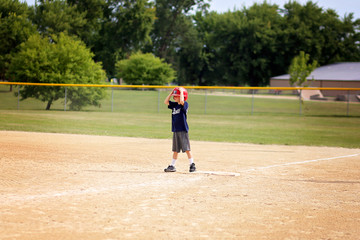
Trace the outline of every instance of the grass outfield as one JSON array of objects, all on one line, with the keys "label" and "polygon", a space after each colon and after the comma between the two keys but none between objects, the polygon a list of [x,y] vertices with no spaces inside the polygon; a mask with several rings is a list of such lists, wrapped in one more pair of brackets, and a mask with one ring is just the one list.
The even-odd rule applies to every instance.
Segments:
[{"label": "grass outfield", "polygon": [[[189,101],[190,107],[188,119],[190,127],[190,140],[252,143],[263,144],[330,146],[353,148],[360,148],[360,104],[355,103],[349,104],[349,116],[347,116],[347,104],[340,102],[306,102],[302,107],[302,116],[299,116],[299,100],[277,99],[266,99],[255,97],[252,115],[252,97],[236,96],[214,96],[210,94],[206,96],[206,115],[205,111],[205,97],[203,93],[190,93]],[[32,99],[21,101],[17,111],[17,99],[14,94],[7,91],[8,87],[1,86],[0,93],[0,130],[34,131],[68,133],[155,138],[171,138],[171,117],[170,110],[162,103],[168,91],[142,91],[114,90],[114,97],[113,112],[111,112],[111,89],[107,97],[102,103],[102,108],[86,107],[82,112],[64,111],[64,100],[55,101],[51,111],[44,111],[46,103]]]}]

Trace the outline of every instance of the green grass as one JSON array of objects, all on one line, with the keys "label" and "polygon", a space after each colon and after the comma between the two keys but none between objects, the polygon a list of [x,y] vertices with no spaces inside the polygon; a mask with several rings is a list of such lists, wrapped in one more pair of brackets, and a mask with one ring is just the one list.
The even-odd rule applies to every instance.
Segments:
[{"label": "green grass", "polygon": [[[354,148],[360,148],[360,104],[350,104],[349,116],[347,116],[347,104],[339,102],[306,102],[302,107],[302,116],[299,115],[299,104],[298,100],[264,99],[254,97],[254,111],[251,115],[252,97],[218,96],[207,95],[206,110],[205,115],[205,94],[190,94],[189,102],[190,106],[188,120],[190,127],[190,139],[195,140],[229,142],[237,142],[263,144],[305,145],[318,146],[332,146]],[[87,107],[81,112],[64,111],[64,100],[56,101],[51,111],[44,111],[46,103],[32,99],[21,101],[17,111],[17,98],[5,88],[0,90],[0,130],[34,131],[43,132],[68,133],[155,138],[171,138],[171,117],[170,110],[162,103],[167,93],[166,91],[142,91],[114,90],[114,97],[113,112],[111,112],[111,91],[110,88],[108,98],[103,101],[101,108],[93,107]],[[157,104],[160,98],[160,105]]]}]

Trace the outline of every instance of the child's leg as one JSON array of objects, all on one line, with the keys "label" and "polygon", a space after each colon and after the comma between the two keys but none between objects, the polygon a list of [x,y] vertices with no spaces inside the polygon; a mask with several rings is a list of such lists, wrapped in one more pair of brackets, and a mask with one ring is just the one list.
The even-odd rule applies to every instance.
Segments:
[{"label": "child's leg", "polygon": [[172,162],[171,165],[174,166],[175,166],[177,158],[178,158],[178,153],[177,152],[173,152]]},{"label": "child's leg", "polygon": [[194,162],[193,159],[192,155],[190,150],[188,151],[186,151],[187,157],[188,155],[189,163],[192,164]]},{"label": "child's leg", "polygon": [[171,163],[168,167],[163,170],[166,172],[176,172],[176,170],[175,166],[178,155],[178,153],[174,151],[173,154],[173,158]]},{"label": "child's leg", "polygon": [[195,172],[196,170],[195,164],[191,153],[190,150],[188,151],[186,151],[186,153],[188,157],[190,166],[189,171],[190,172]]}]

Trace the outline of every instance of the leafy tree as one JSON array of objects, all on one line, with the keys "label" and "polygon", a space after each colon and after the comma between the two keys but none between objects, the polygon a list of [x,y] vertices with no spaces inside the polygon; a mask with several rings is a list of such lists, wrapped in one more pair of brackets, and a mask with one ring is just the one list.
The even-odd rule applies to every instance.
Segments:
[{"label": "leafy tree", "polygon": [[[354,20],[352,14],[346,15],[343,20],[339,19],[335,11],[330,9],[324,10],[309,0],[304,6],[295,1],[291,1],[285,5],[283,9],[276,5],[271,5],[265,1],[261,4],[255,4],[249,8],[244,8],[240,11],[228,12],[220,14],[214,12],[202,14],[197,12],[194,18],[194,24],[198,32],[197,36],[203,47],[201,51],[194,44],[181,45],[179,53],[181,57],[179,73],[179,77],[193,83],[192,77],[196,75],[201,85],[237,85],[266,86],[271,76],[282,74],[286,72],[293,58],[301,51],[307,52],[322,65],[342,61],[359,61],[360,49],[360,19]],[[196,59],[199,64],[195,66],[191,64],[191,59]]]},{"label": "leafy tree", "polygon": [[66,0],[69,5],[75,7],[78,12],[82,14],[87,23],[84,25],[79,33],[79,35],[83,42],[85,42],[87,46],[91,48],[94,47],[95,41],[99,36],[99,32],[101,28],[101,23],[104,18],[104,10],[106,6],[106,0]]},{"label": "leafy tree", "polygon": [[11,58],[11,54],[18,52],[18,47],[21,43],[26,41],[31,34],[35,33],[36,29],[28,19],[29,10],[26,4],[22,3],[17,0],[1,0],[0,3],[0,79],[5,79],[5,75],[7,71]]},{"label": "leafy tree", "polygon": [[353,14],[345,15],[344,20],[340,19],[335,10],[329,9],[325,10],[309,0],[305,5],[301,5],[294,0],[284,5],[284,29],[287,33],[286,41],[282,42],[287,54],[284,57],[284,62],[290,64],[291,59],[301,51],[308,52],[312,58],[317,60],[320,65],[324,65],[336,62],[347,61],[360,61],[360,50],[359,46],[360,34],[360,19],[354,21]]},{"label": "leafy tree", "polygon": [[185,23],[187,18],[187,14],[195,7],[198,7],[204,11],[206,11],[209,6],[204,0],[156,0],[156,19],[153,30],[151,33],[152,43],[152,52],[158,56],[167,60],[167,62],[174,63],[176,60],[173,59],[175,54],[174,53],[179,45],[179,40],[188,30],[189,25]]},{"label": "leafy tree", "polygon": [[269,79],[274,73],[279,71],[278,63],[281,62],[281,56],[279,52],[280,45],[278,41],[278,36],[282,33],[281,26],[281,16],[277,13],[278,8],[277,5],[270,5],[265,2],[261,5],[255,4],[250,8],[242,11],[228,12],[221,14],[213,12],[204,16],[197,14],[195,20],[201,36],[203,36],[204,48],[203,54],[206,65],[203,69],[205,71],[202,77],[206,85],[249,85],[253,86],[266,85]]},{"label": "leafy tree", "polygon": [[[178,84],[213,85],[237,85],[266,86],[271,76],[282,74],[288,70],[292,60],[301,51],[306,52],[321,65],[345,61],[360,61],[360,19],[355,19],[352,13],[339,18],[335,10],[321,8],[314,2],[310,1],[302,5],[295,1],[290,1],[282,7],[267,2],[257,3],[248,8],[222,13],[208,12],[209,0],[66,0],[37,0],[37,5],[30,8],[19,0],[0,0],[0,78],[5,79],[11,56],[17,53],[20,44],[36,31],[36,26],[39,33],[49,39],[63,32],[80,38],[94,52],[93,59],[102,62],[109,77],[115,76],[115,63],[130,56],[140,50],[153,54],[170,63],[177,73]],[[194,15],[190,15],[196,7],[199,11]]]},{"label": "leafy tree", "polygon": [[177,79],[178,85],[184,85],[188,84],[195,85],[203,85],[203,75],[207,66],[207,55],[204,51],[204,46],[202,37],[199,32],[194,25],[191,19],[187,19],[183,25],[187,24],[186,25],[187,31],[179,39],[179,46],[176,53],[177,55],[177,69],[178,77]]},{"label": "leafy tree", "polygon": [[[48,38],[37,35],[32,35],[27,42],[21,44],[19,52],[13,57],[9,68],[8,75],[13,81],[21,82],[42,83],[61,83],[84,84],[99,84],[105,79],[105,75],[99,63],[95,63],[92,59],[93,55],[82,42],[63,33],[58,36],[52,36],[51,42]],[[84,88],[70,87],[68,90],[68,98],[70,102],[70,110],[78,110],[87,105],[95,105],[99,106],[99,101],[105,97],[105,93],[103,88]],[[60,87],[25,86],[20,90],[21,100],[32,97],[48,103],[46,109],[49,110],[53,102],[64,97],[64,90]]]},{"label": "leafy tree", "polygon": [[42,34],[48,36],[56,34],[59,34],[64,31],[71,35],[81,36],[83,33],[83,28],[87,26],[87,21],[85,18],[86,12],[79,12],[76,6],[69,5],[66,1],[62,0],[38,0],[33,13],[32,17],[33,21],[38,27],[38,31]]},{"label": "leafy tree", "polygon": [[280,73],[284,65],[281,64],[283,57],[281,51],[283,46],[280,43],[283,32],[281,25],[283,22],[278,11],[279,10],[278,6],[269,4],[265,1],[261,4],[255,4],[248,9],[244,10],[247,21],[242,32],[243,34],[241,37],[242,43],[239,47],[239,51],[233,54],[237,54],[241,56],[233,56],[237,59],[240,58],[237,63],[242,66],[239,77],[242,81],[251,86],[263,86],[268,84],[270,77]]},{"label": "leafy tree", "polygon": [[290,85],[292,86],[294,85],[302,87],[307,87],[307,77],[318,67],[318,63],[315,59],[312,63],[308,63],[310,59],[310,55],[305,53],[306,52],[301,51],[300,54],[293,59],[291,64],[289,68],[290,80]]},{"label": "leafy tree", "polygon": [[170,83],[171,81],[175,79],[175,71],[171,67],[171,65],[164,62],[164,60],[157,57],[150,53],[145,54],[137,53],[132,55],[129,59],[119,61],[116,63],[117,77],[123,79],[126,83],[139,85],[143,84],[150,85],[161,85]]},{"label": "leafy tree", "polygon": [[151,41],[149,34],[152,28],[155,17],[155,9],[152,3],[145,0],[108,0],[104,12],[104,18],[101,24],[101,30],[94,46],[95,59],[102,62],[106,71],[109,76],[114,76],[115,72],[115,63],[119,60],[124,59],[132,53],[138,51],[146,44]]},{"label": "leafy tree", "polygon": [[337,14],[333,10],[328,10],[324,15],[324,19],[321,28],[322,43],[321,56],[318,60],[322,66],[324,65],[337,62],[350,61],[360,61],[360,19],[354,20],[353,14],[345,15],[343,19],[341,20],[337,18]]},{"label": "leafy tree", "polygon": [[[199,85],[226,85],[227,79],[226,73],[227,63],[226,58],[229,57],[221,54],[227,48],[227,44],[232,41],[229,37],[230,28],[234,27],[235,18],[233,13],[229,12],[223,14],[219,14],[215,12],[205,13],[197,12],[194,18],[196,28],[199,33],[200,42],[202,46],[200,57],[199,67],[201,67],[199,74]],[[241,21],[239,21],[239,25],[241,25]]]},{"label": "leafy tree", "polygon": [[296,56],[300,51],[305,51],[309,53],[313,58],[318,59],[321,53],[322,40],[320,36],[320,25],[321,27],[323,9],[317,6],[317,4],[309,1],[303,6],[299,3],[295,1],[290,1],[284,5],[284,17],[285,21],[284,23],[284,27],[288,32],[288,42],[286,42],[289,60],[289,65],[292,58]]}]

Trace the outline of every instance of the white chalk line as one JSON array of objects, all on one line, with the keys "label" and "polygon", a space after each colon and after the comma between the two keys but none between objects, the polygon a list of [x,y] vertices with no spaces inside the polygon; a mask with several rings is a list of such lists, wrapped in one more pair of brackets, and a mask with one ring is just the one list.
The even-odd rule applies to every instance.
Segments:
[{"label": "white chalk line", "polygon": [[333,157],[325,158],[310,160],[294,162],[279,164],[272,165],[261,167],[259,167],[248,169],[241,172],[246,172],[260,170],[268,169],[277,167],[281,167],[286,166],[303,164],[317,162],[324,161],[328,161],[336,159],[348,158],[352,157],[359,156],[360,154],[351,154],[353,155],[348,155]]},{"label": "white chalk line", "polygon": [[197,171],[193,173],[192,174],[196,173],[195,174],[197,173],[204,174],[214,175],[225,176],[240,176],[240,173],[236,172],[231,172],[215,171]]},{"label": "white chalk line", "polygon": [[[60,197],[78,196],[85,195],[93,194],[93,195],[102,193],[106,192],[128,190],[132,190],[136,188],[145,188],[157,186],[170,185],[178,186],[180,182],[176,179],[166,179],[166,183],[164,183],[164,180],[148,181],[143,183],[127,184],[123,184],[115,186],[107,187],[93,187],[77,189],[54,192],[51,192],[33,195],[16,195],[14,194],[0,195],[0,205],[4,205],[10,204],[14,202],[25,202],[39,200],[43,200]],[[188,178],[186,181],[182,180],[182,183],[188,182],[191,183],[201,179],[201,175],[193,178]]]},{"label": "white chalk line", "polygon": [[280,164],[268,165],[270,166],[256,167],[252,168],[241,171],[235,172],[231,172],[211,171],[197,171],[198,173],[214,175],[231,176],[240,176],[241,174],[242,173],[254,171],[263,170],[272,168],[288,166],[292,165],[296,165],[310,163],[324,161],[328,161],[336,159],[348,158],[352,157],[359,156],[360,154],[354,154],[350,155],[341,156],[325,158],[310,160],[294,162]]},{"label": "white chalk line", "polygon": [[[104,187],[98,188],[92,187],[85,189],[80,189],[72,190],[42,194],[21,196],[19,195],[15,195],[1,196],[1,200],[0,203],[4,203],[3,204],[15,201],[28,201],[42,199],[46,199],[58,197],[71,196],[83,195],[88,194],[96,194],[111,191],[116,191],[140,187],[145,187],[163,185],[164,183],[162,179],[158,181],[148,182],[144,183],[132,184],[131,185],[127,184],[117,186],[109,187]],[[353,154],[351,155],[339,156],[335,157],[325,158],[310,160],[294,162],[280,164],[276,164],[267,166],[259,167],[252,168],[241,171],[235,172],[213,171],[196,171],[195,173],[214,175],[227,176],[240,176],[242,173],[280,167],[310,163],[324,161],[328,161],[336,159],[348,158],[352,157],[359,156],[360,154]],[[194,181],[199,180],[199,178],[192,178],[188,180]],[[178,180],[171,179],[174,181],[173,184],[178,184]],[[172,184],[168,182],[165,184]]]}]

